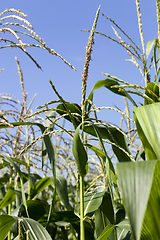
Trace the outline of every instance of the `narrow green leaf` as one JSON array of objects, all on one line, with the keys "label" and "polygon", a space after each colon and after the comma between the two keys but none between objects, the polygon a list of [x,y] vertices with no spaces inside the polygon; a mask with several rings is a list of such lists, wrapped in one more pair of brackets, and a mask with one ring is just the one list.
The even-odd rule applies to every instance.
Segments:
[{"label": "narrow green leaf", "polygon": [[133,235],[134,239],[139,240],[140,238],[142,225],[150,193],[152,182],[155,167],[156,161],[144,161],[146,162],[142,162],[122,163],[116,164],[118,177],[122,193],[125,208],[130,222]]},{"label": "narrow green leaf", "polygon": [[[88,98],[91,102],[93,99],[93,91],[102,87],[105,87],[114,93],[119,95],[127,97],[133,104],[135,107],[136,105],[136,104],[132,98],[130,96],[125,89],[119,88],[120,84],[115,80],[113,80],[108,78],[106,79],[97,81],[95,84],[88,97]],[[90,102],[89,104],[88,102],[88,110],[90,110],[91,106]],[[113,87],[114,85],[114,89]]]},{"label": "narrow green leaf", "polygon": [[82,142],[79,136],[79,130],[81,126],[81,123],[77,128],[74,135],[73,142],[73,154],[75,158],[80,176],[84,177],[87,174],[88,170],[88,157],[86,151]]},{"label": "narrow green leaf", "polygon": [[[127,145],[127,143],[124,134],[117,128],[113,127],[109,127],[97,126],[96,124],[96,128],[100,135],[102,139],[107,139],[111,142],[112,146],[112,148],[114,152],[117,157],[117,160],[121,162],[126,162],[131,161],[130,157],[128,156],[131,154]],[[97,137],[97,134],[93,126],[95,125],[91,122],[90,121],[90,126],[84,126],[84,131],[92,135]]]},{"label": "narrow green leaf", "polygon": [[11,216],[7,215],[0,215],[0,240],[4,240],[8,233],[11,229],[12,225],[17,221]]},{"label": "narrow green leaf", "polygon": [[115,228],[116,226],[111,225],[107,225],[97,240],[106,240]]}]

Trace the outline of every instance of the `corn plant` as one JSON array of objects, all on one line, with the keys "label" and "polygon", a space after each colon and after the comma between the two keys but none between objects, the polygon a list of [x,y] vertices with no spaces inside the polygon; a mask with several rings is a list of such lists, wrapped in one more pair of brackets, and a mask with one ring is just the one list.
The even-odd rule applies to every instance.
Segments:
[{"label": "corn plant", "polygon": [[[91,32],[86,50],[86,56],[82,78],[82,104],[67,102],[49,79],[49,83],[59,99],[50,101],[42,106],[37,107],[38,111],[33,113],[26,104],[26,96],[23,78],[19,63],[16,58],[22,90],[23,100],[22,104],[15,97],[5,94],[1,95],[1,106],[5,106],[1,112],[1,122],[0,127],[2,136],[0,145],[1,153],[1,196],[0,207],[2,215],[0,217],[0,239],[4,239],[8,233],[8,239],[69,239],[107,239],[111,240],[132,239],[159,239],[159,178],[159,110],[159,54],[160,24],[159,1],[156,0],[158,28],[158,38],[149,42],[145,48],[139,0],[136,0],[136,4],[140,37],[142,46],[138,47],[130,37],[108,16],[102,15],[115,26],[114,32],[118,40],[97,31],[96,27],[100,11],[99,7],[91,30],[85,30]],[[138,85],[133,85],[109,74],[104,74],[105,79],[97,81],[86,98],[86,94],[88,71],[94,40],[95,32],[112,40],[126,49],[132,61],[137,67],[144,79],[145,87]],[[1,15],[11,12],[23,15],[18,18],[28,26],[15,23],[4,23],[1,32],[13,33],[19,43],[4,39],[0,39],[5,43],[10,43],[1,47],[18,47],[28,55],[40,69],[38,64],[26,50],[27,46],[43,48],[55,55],[59,55],[50,49],[46,45],[31,28],[30,24],[23,18],[25,15],[14,9],[4,11]],[[96,107],[94,100],[94,91],[103,87],[124,98],[126,107],[124,111],[111,107]],[[120,114],[121,118],[120,126],[98,119],[98,111],[115,111]],[[23,43],[18,34],[24,35],[37,41],[39,45]],[[8,25],[23,28],[28,32],[22,32],[5,27]],[[152,82],[149,72],[153,66],[155,70],[155,76]],[[141,107],[134,98],[135,94],[142,97]],[[71,129],[66,129],[63,119],[71,123]],[[133,106],[134,121],[131,117],[129,101]],[[1,18],[1,22],[10,17],[15,18],[14,14]],[[124,42],[118,31],[128,39]],[[17,103],[21,105],[20,110],[15,107]],[[41,170],[36,162],[42,162]],[[35,127],[39,128],[39,132],[35,131]],[[151,61],[148,60],[152,51]],[[9,174],[6,174],[6,169],[9,169]],[[10,112],[6,107],[10,106]],[[60,56],[67,64],[68,62]],[[46,116],[43,120],[44,112]]]}]

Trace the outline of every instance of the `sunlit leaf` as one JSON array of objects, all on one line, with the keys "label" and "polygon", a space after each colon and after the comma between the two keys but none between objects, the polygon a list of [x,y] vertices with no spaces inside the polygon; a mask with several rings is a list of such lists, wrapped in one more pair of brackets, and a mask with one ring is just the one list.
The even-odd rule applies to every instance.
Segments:
[{"label": "sunlit leaf", "polygon": [[144,216],[149,198],[152,183],[153,177],[156,161],[146,161],[144,162],[120,163],[116,165],[119,182],[122,193],[124,204],[131,226],[132,231],[134,238],[134,239],[139,240],[140,238],[142,225],[143,223]]},{"label": "sunlit leaf", "polygon": [[145,152],[146,158],[148,160],[156,159],[160,159],[160,150],[159,152],[160,144],[160,137],[159,139],[160,133],[160,103],[153,103],[155,104],[146,105],[141,107],[135,108],[133,110],[136,124],[138,133],[141,140],[143,144]]}]

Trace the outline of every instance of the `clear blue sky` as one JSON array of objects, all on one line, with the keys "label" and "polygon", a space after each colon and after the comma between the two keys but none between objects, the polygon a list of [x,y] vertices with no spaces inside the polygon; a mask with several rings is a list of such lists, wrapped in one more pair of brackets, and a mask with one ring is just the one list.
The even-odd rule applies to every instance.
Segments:
[{"label": "clear blue sky", "polygon": [[[91,29],[98,6],[101,5],[100,14],[96,30],[111,36],[115,37],[111,26],[113,25],[101,15],[103,13],[111,18],[141,47],[139,35],[135,0],[98,0],[50,0],[44,1],[30,0],[26,1],[18,0],[6,0],[1,2],[0,11],[11,8],[19,9],[28,15],[27,19],[32,25],[36,33],[43,38],[47,45],[52,48],[60,54],[76,68],[76,72],[68,67],[60,58],[51,55],[43,50],[37,49],[28,49],[29,53],[35,58],[42,67],[43,71],[39,70],[33,63],[21,50],[15,49],[6,49],[0,50],[1,55],[0,62],[0,69],[6,68],[0,75],[0,80],[1,92],[11,93],[21,100],[21,92],[16,63],[15,56],[19,59],[23,74],[25,87],[28,94],[28,104],[36,92],[38,94],[31,110],[35,111],[35,107],[43,104],[49,101],[57,99],[49,83],[49,78],[52,80],[57,90],[63,97],[66,101],[81,103],[81,74],[83,70],[85,55],[85,49],[88,39],[89,33],[79,31],[82,29]],[[130,62],[124,61],[130,57],[122,47],[106,38],[99,35],[95,35],[95,43],[93,48],[92,61],[90,65],[87,94],[88,95],[96,81],[106,78],[102,74],[102,72],[111,74],[120,78],[133,84],[143,84],[141,76],[137,68]],[[145,37],[145,43],[157,37],[156,6],[156,0],[141,0],[141,7],[144,37]],[[124,105],[122,98],[111,93],[106,89],[100,89],[95,92],[95,102],[96,106],[113,106],[114,103],[123,110]],[[103,115],[106,121],[116,121],[110,111]],[[5,36],[1,33],[0,38]]]}]

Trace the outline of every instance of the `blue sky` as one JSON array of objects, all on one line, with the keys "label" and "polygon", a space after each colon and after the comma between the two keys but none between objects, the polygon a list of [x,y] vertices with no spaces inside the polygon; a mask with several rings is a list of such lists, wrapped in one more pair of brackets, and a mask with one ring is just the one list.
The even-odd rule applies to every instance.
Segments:
[{"label": "blue sky", "polygon": [[[27,56],[18,49],[6,49],[0,50],[1,55],[0,62],[0,69],[5,69],[0,75],[1,92],[12,94],[21,100],[21,92],[17,68],[15,60],[15,55],[20,62],[23,73],[25,87],[28,94],[28,104],[36,92],[37,95],[32,108],[34,112],[36,106],[41,105],[49,101],[57,99],[49,83],[49,79],[51,79],[60,95],[67,101],[72,102],[81,103],[81,76],[83,69],[85,57],[85,47],[88,41],[89,33],[79,31],[82,29],[91,29],[98,6],[101,5],[100,14],[96,30],[112,37],[116,38],[111,27],[113,24],[107,20],[101,15],[103,13],[111,18],[141,47],[139,35],[135,0],[114,0],[110,1],[104,0],[67,0],[56,0],[38,1],[6,0],[1,2],[0,11],[11,8],[19,9],[28,15],[27,19],[32,25],[36,33],[43,38],[47,46],[53,49],[60,54],[76,68],[75,72],[65,64],[60,58],[51,55],[46,51],[39,49],[28,49],[29,53],[34,57],[41,66],[43,71],[39,70]],[[92,60],[90,64],[89,75],[87,86],[87,96],[97,81],[105,78],[102,73],[107,73],[134,84],[143,84],[142,78],[137,68],[130,62],[124,61],[130,57],[122,47],[106,38],[99,35],[95,35],[95,43],[93,49]],[[156,1],[150,0],[145,1],[141,0],[140,4],[141,8],[143,28],[145,43],[157,37],[156,6]],[[95,92],[94,99],[96,106],[113,106],[114,103],[123,110],[124,106],[123,98],[110,93],[107,89],[100,89]],[[119,119],[110,111],[101,114],[105,121],[112,121],[118,123]],[[0,38],[5,36],[1,33]]]}]

